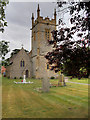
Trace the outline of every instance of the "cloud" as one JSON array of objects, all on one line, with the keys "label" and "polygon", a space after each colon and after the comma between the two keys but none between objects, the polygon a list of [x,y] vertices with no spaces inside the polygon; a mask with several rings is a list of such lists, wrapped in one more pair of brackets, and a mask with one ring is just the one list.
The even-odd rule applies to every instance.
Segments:
[{"label": "cloud", "polygon": [[[10,50],[12,51],[14,49],[21,48],[22,43],[23,44],[25,49],[29,50],[30,52],[31,48],[31,33],[30,29],[32,25],[31,16],[33,12],[36,20],[37,14],[37,10],[38,2],[10,2],[6,9],[6,20],[8,23],[8,27],[5,28],[5,32],[2,35],[2,39],[8,41],[10,41]],[[53,17],[54,10],[55,6],[55,4],[51,2],[50,3],[48,2],[40,2],[39,5],[40,3],[40,8],[41,16],[45,17],[47,16],[51,18]],[[10,57],[10,54],[8,54],[7,57]]]}]

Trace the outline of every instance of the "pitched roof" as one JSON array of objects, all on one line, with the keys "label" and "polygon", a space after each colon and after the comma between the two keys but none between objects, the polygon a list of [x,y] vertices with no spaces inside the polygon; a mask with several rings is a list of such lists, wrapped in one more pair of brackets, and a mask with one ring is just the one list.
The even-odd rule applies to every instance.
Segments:
[{"label": "pitched roof", "polygon": [[23,47],[22,47],[20,51],[16,54],[13,55],[9,60],[10,62],[14,62],[13,61],[21,51],[25,52],[28,56],[30,54],[28,53],[27,53]]}]

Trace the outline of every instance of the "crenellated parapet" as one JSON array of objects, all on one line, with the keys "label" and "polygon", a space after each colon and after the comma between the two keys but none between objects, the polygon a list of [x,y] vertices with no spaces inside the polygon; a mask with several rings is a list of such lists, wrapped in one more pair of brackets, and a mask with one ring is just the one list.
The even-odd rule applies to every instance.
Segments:
[{"label": "crenellated parapet", "polygon": [[57,13],[56,15],[56,10],[55,8],[54,14],[54,18],[52,19],[51,20],[48,16],[44,18],[41,16],[40,15],[40,10],[39,5],[38,3],[37,16],[37,17],[35,21],[34,20],[34,14],[32,12],[32,29],[39,23],[50,25],[55,25],[56,27],[56,17]]}]

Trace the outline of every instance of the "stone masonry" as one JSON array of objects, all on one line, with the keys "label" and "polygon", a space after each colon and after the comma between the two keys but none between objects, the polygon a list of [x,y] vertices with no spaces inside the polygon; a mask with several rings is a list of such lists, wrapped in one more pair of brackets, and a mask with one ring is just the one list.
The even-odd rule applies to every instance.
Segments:
[{"label": "stone masonry", "polygon": [[36,78],[43,78],[43,75],[46,74],[48,75],[48,77],[54,76],[55,77],[58,75],[56,74],[52,71],[51,72],[48,68],[47,70],[47,61],[44,56],[48,53],[46,52],[48,52],[52,50],[52,46],[48,44],[48,40],[50,40],[52,36],[51,33],[51,31],[56,30],[56,9],[54,12],[54,19],[52,19],[50,20],[47,16],[44,20],[43,17],[40,16],[40,9],[38,4],[37,14],[37,18],[34,22],[34,15],[32,12],[32,30],[31,28],[32,32],[32,55],[31,53],[32,59],[32,72],[33,70],[32,76]]},{"label": "stone masonry", "polygon": [[[32,46],[32,49],[28,55],[23,48],[20,51],[17,55],[13,56],[14,57],[10,60],[12,63],[11,65],[7,67],[7,72],[6,72],[8,77],[12,78],[16,77],[17,78],[23,77],[24,74],[27,74],[27,77],[42,78],[43,78],[46,74],[48,78],[53,77],[51,76],[55,77],[59,77],[58,76],[54,71],[50,71],[48,68],[48,65],[50,69],[50,67],[47,62],[47,61],[44,56],[49,52],[52,51],[52,46],[48,44],[48,40],[52,39],[51,31],[56,30],[56,9],[54,12],[54,18],[52,19],[47,18],[49,17],[44,18],[41,16],[40,15],[40,9],[38,4],[37,15],[37,17],[35,21],[34,19],[34,15],[32,12],[32,29],[31,27],[32,33],[32,39],[31,37],[32,43],[31,42]],[[20,62],[22,59],[25,63],[25,66],[23,67],[20,66]]]}]

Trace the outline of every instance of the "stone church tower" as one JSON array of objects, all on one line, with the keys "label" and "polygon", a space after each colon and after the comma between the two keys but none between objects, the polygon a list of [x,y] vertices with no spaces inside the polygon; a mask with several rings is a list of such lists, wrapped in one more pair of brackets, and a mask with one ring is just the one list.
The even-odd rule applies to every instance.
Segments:
[{"label": "stone church tower", "polygon": [[39,78],[43,78],[43,74],[44,76],[46,73],[49,78],[53,76],[55,77],[58,75],[52,71],[49,70],[49,64],[48,66],[47,61],[45,57],[44,56],[48,53],[46,52],[50,52],[52,49],[51,45],[48,44],[48,40],[50,40],[52,38],[51,31],[56,30],[56,9],[54,12],[54,19],[49,19],[47,16],[45,19],[41,16],[40,15],[40,10],[39,5],[38,3],[37,16],[36,20],[34,20],[34,15],[32,12],[32,29],[31,27],[32,33],[32,47],[31,56],[30,54],[31,58],[32,71],[32,77]]},{"label": "stone church tower", "polygon": [[52,39],[51,31],[56,30],[56,9],[54,12],[54,19],[49,19],[48,17],[44,18],[40,16],[40,9],[38,4],[37,15],[37,17],[35,21],[34,19],[34,15],[32,12],[32,29],[31,27],[32,33],[32,49],[28,54],[24,49],[23,47],[17,54],[16,54],[9,58],[9,62],[10,62],[9,66],[7,66],[6,71],[6,76],[10,78],[19,78],[24,76],[22,75],[26,75],[27,78],[33,78],[31,77],[38,78],[43,78],[58,77],[58,76],[55,72],[50,70],[50,64],[49,66],[48,62],[44,56],[49,52],[52,51],[52,46],[48,44],[48,40]]}]

